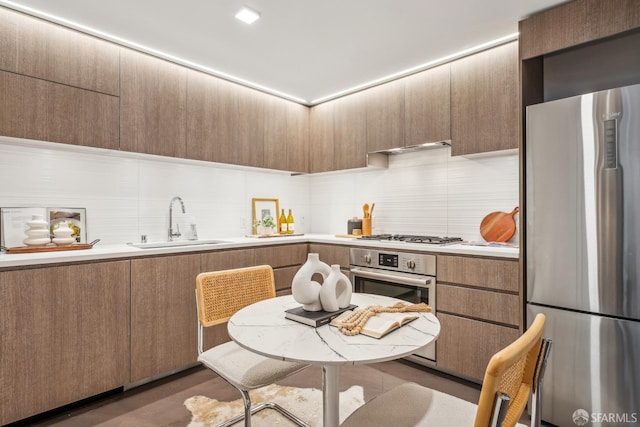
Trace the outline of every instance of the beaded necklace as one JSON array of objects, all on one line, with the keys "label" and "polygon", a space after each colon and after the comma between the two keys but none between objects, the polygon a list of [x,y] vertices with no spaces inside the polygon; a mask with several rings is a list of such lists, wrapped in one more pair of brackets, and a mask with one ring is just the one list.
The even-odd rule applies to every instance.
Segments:
[{"label": "beaded necklace", "polygon": [[402,302],[399,302],[389,307],[381,306],[370,306],[360,310],[357,310],[340,322],[339,331],[345,335],[352,336],[360,334],[368,319],[374,316],[378,313],[385,312],[393,313],[404,312],[430,312],[431,308],[424,303],[414,304],[406,304]]}]

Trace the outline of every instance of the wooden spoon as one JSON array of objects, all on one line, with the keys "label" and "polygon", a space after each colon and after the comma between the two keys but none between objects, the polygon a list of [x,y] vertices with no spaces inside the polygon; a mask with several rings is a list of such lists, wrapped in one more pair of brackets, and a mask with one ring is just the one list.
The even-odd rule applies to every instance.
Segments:
[{"label": "wooden spoon", "polygon": [[480,226],[480,232],[483,238],[488,242],[505,242],[511,239],[515,233],[516,229],[516,225],[514,217],[519,211],[519,207],[515,207],[511,213],[499,212],[493,212],[484,217]]},{"label": "wooden spoon", "polygon": [[368,203],[364,203],[363,206],[363,218],[368,218],[369,216],[369,205]]},{"label": "wooden spoon", "polygon": [[369,216],[372,217],[373,211],[375,207],[375,203],[374,202],[371,206],[369,213]]}]

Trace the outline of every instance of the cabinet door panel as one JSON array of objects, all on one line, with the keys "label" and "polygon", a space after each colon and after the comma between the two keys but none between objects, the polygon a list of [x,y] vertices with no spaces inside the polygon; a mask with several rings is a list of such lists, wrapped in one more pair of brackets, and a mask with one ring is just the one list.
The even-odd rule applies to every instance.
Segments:
[{"label": "cabinet door panel", "polygon": [[309,157],[310,153],[309,144],[309,108],[305,106],[292,102],[287,102],[286,115],[287,120],[286,137],[287,161],[286,170],[303,173],[309,172]]},{"label": "cabinet door panel", "polygon": [[115,45],[84,34],[36,19],[21,17],[18,26],[18,55],[17,72],[23,74],[108,94],[119,95],[119,48]]},{"label": "cabinet door panel", "polygon": [[269,97],[266,101],[264,124],[264,167],[271,169],[287,170],[287,155],[289,142],[287,139],[287,114],[288,108],[287,101],[274,97]]},{"label": "cabinet door panel", "polygon": [[131,331],[131,382],[139,381],[195,363],[197,359],[197,315],[195,299],[195,280],[200,271],[200,255],[182,255],[176,256],[132,260],[131,283],[132,308]]},{"label": "cabinet door panel", "polygon": [[188,75],[188,95],[187,156],[193,159],[232,164],[238,164],[238,130],[237,126],[238,106],[238,96],[233,84],[206,74],[189,70]]},{"label": "cabinet door panel", "polygon": [[311,173],[325,172],[335,170],[334,159],[335,155],[334,146],[334,104],[330,102],[320,104],[311,108],[309,118],[310,122],[309,125],[310,131],[309,135],[310,143],[310,158],[309,168]]},{"label": "cabinet door panel", "polygon": [[494,259],[438,255],[437,260],[437,276],[438,282],[442,282],[475,286],[484,288],[515,292],[519,292],[519,264],[517,260]]},{"label": "cabinet door panel", "polygon": [[0,102],[3,108],[3,113],[0,117],[0,134],[14,137],[112,149],[118,149],[118,97],[98,93],[16,74],[0,71]]},{"label": "cabinet door panel", "polygon": [[534,15],[524,20],[519,22],[520,38],[520,51],[521,59],[526,59],[555,51],[587,41],[587,35],[585,30],[587,21],[586,12],[586,3],[582,1],[573,1]]},{"label": "cabinet door panel", "polygon": [[452,155],[461,155],[515,148],[519,147],[519,122],[520,124],[518,85],[518,45],[516,41],[452,62],[451,67],[451,117]]},{"label": "cabinet door panel", "polygon": [[519,295],[496,292],[489,292],[481,290],[462,287],[437,284],[437,312],[445,312],[454,313],[469,317],[496,322],[518,327],[522,321],[523,316],[521,310]]},{"label": "cabinet door panel", "polygon": [[350,260],[349,259],[349,247],[338,245],[316,244],[312,243],[309,246],[309,253],[318,253],[321,261],[330,265],[337,264],[341,265],[341,269],[349,269]]},{"label": "cabinet door panel", "polygon": [[255,254],[253,249],[246,249],[242,250],[218,251],[201,254],[201,264],[203,272],[223,270],[246,267],[252,266],[256,265],[255,260]]},{"label": "cabinet door panel", "polygon": [[237,117],[238,135],[238,148],[239,164],[248,166],[261,167],[265,167],[264,157],[265,155],[264,138],[265,122],[265,107],[267,95],[255,90],[249,89],[239,85],[235,87],[238,94],[238,113]]},{"label": "cabinet door panel", "polygon": [[334,105],[334,166],[335,170],[340,170],[363,167],[366,166],[366,96],[362,91],[333,101]]},{"label": "cabinet door panel", "polygon": [[2,425],[71,403],[127,384],[129,379],[129,330],[130,310],[129,261],[109,262],[4,272],[0,273],[0,353],[2,357],[0,372],[2,383],[0,390],[0,421]]},{"label": "cabinet door panel", "polygon": [[394,148],[402,147],[405,145],[404,136],[404,110],[405,96],[404,92],[405,80],[400,79],[370,89],[366,91],[366,126],[367,152],[372,152]]},{"label": "cabinet door panel", "polygon": [[301,244],[281,245],[257,248],[255,250],[255,261],[256,265],[269,265],[275,268],[289,266],[301,266],[306,259],[307,249],[307,243]]},{"label": "cabinet door panel", "polygon": [[184,158],[186,153],[186,68],[143,54],[126,49],[121,49],[120,149],[127,151]]},{"label": "cabinet door panel", "polygon": [[18,14],[1,7],[0,9],[0,70],[4,70],[13,72],[17,72],[17,42]]},{"label": "cabinet door panel", "polygon": [[450,112],[450,65],[446,64],[435,68],[427,70],[405,78],[405,145],[410,146],[427,142],[435,142],[451,139]]},{"label": "cabinet door panel", "polygon": [[436,343],[437,359],[437,366],[458,373],[478,382],[482,381],[486,367],[490,359],[494,354],[514,341],[519,337],[518,329],[491,324],[438,312],[437,316],[441,324],[441,333]]}]

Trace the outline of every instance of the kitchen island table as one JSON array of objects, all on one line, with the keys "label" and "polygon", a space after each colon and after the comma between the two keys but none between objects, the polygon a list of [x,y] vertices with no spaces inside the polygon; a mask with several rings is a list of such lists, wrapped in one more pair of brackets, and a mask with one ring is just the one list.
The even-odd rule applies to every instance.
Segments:
[{"label": "kitchen island table", "polygon": [[[299,306],[292,296],[289,295],[257,302],[239,311],[229,320],[228,329],[230,337],[241,346],[248,350],[274,359],[322,365],[323,411],[323,426],[328,427],[339,427],[339,394],[338,385],[339,369],[343,365],[374,363],[396,359],[412,354],[433,342],[440,334],[440,324],[433,313],[417,313],[417,319],[379,339],[373,338],[363,335],[345,336],[337,328],[327,325],[315,328],[285,318],[285,310]],[[390,306],[400,301],[393,298],[377,295],[354,293],[350,302],[361,307],[376,305]]]}]

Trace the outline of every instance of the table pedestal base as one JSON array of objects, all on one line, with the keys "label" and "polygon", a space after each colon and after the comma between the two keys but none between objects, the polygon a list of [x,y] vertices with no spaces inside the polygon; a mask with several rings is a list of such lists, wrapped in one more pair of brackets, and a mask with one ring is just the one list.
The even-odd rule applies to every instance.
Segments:
[{"label": "table pedestal base", "polygon": [[323,365],[322,370],[323,409],[323,427],[339,427],[339,389],[338,385],[339,365]]}]

